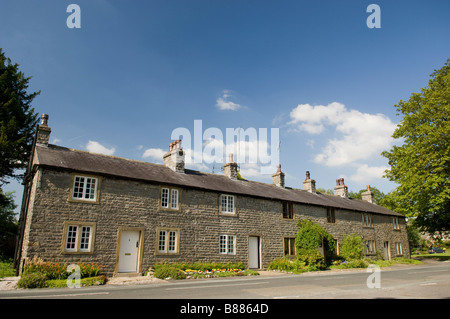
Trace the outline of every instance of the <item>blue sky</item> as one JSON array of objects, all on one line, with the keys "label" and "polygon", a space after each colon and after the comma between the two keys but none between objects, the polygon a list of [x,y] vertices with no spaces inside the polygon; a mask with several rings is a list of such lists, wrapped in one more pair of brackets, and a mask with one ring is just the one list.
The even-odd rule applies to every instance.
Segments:
[{"label": "blue sky", "polygon": [[[202,120],[203,130],[214,127],[225,133],[226,128],[278,128],[281,142],[281,162],[288,186],[301,188],[307,169],[318,187],[332,189],[337,178],[344,177],[350,190],[357,191],[370,184],[387,193],[397,185],[380,176],[389,163],[379,154],[394,145],[391,135],[401,118],[396,115],[395,104],[426,86],[432,70],[441,68],[450,56],[450,2],[446,0],[383,1],[379,0],[317,1],[226,1],[222,0],[106,1],[48,1],[2,0],[0,15],[0,46],[27,76],[32,76],[29,89],[43,91],[34,101],[35,111],[50,114],[49,125],[52,129],[51,142],[62,146],[105,153],[126,158],[161,163],[160,154],[168,150],[172,131],[180,126],[194,131],[194,120]],[[241,163],[241,174],[249,179],[271,183],[271,176],[260,174],[260,164]],[[81,28],[67,28],[66,21],[70,14],[65,11],[72,2],[81,7]],[[380,6],[381,28],[368,28],[366,8],[371,2]],[[191,168],[211,172],[213,165],[189,164]],[[16,190],[19,199],[23,190],[15,183],[11,183],[6,190]],[[215,165],[215,172],[220,173],[219,165]]]}]

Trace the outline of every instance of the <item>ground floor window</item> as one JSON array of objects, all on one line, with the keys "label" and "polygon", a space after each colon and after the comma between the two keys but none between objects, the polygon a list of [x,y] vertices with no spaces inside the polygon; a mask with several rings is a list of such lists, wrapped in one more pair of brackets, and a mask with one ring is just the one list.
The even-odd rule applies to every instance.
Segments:
[{"label": "ground floor window", "polygon": [[365,254],[375,254],[376,250],[375,249],[375,241],[373,240],[369,240],[365,241]]},{"label": "ground floor window", "polygon": [[295,256],[295,238],[284,238],[284,255],[287,256]]},{"label": "ground floor window", "polygon": [[235,254],[236,236],[232,235],[220,235],[219,242],[219,253],[222,254]]},{"label": "ground floor window", "polygon": [[88,253],[92,252],[93,248],[93,240],[94,236],[95,224],[91,223],[80,223],[66,222],[64,226],[64,247],[63,251],[67,253]]},{"label": "ground floor window", "polygon": [[403,255],[402,246],[402,244],[400,243],[395,243],[396,255]]},{"label": "ground floor window", "polygon": [[177,254],[179,250],[179,244],[178,246],[179,240],[179,230],[173,229],[159,229],[157,233],[158,235],[157,248],[157,252],[161,254]]}]

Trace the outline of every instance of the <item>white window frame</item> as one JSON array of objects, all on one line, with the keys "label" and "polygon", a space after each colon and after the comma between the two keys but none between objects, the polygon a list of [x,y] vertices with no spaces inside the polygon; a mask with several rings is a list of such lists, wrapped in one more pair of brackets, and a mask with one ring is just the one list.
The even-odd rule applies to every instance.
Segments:
[{"label": "white window frame", "polygon": [[179,207],[179,193],[178,189],[173,189],[175,188],[171,189],[170,202],[171,209],[176,209],[176,211]]},{"label": "white window frame", "polygon": [[168,188],[161,188],[161,208],[169,208],[169,199],[170,189]]},{"label": "white window frame", "polygon": [[90,223],[83,223],[65,222],[65,234],[63,244],[63,253],[91,253],[93,250],[93,241],[95,229],[94,225]]},{"label": "white window frame", "polygon": [[222,194],[220,198],[220,210],[222,214],[234,215],[235,213],[235,197],[234,195],[230,195]]},{"label": "white window frame", "polygon": [[393,217],[393,228],[394,230],[398,230],[400,229],[399,224],[398,217]]},{"label": "white window frame", "polygon": [[174,210],[179,210],[180,206],[179,204],[180,194],[180,190],[176,188],[164,187],[162,187],[161,190],[160,203],[160,207],[161,209]]},{"label": "white window frame", "polygon": [[224,234],[219,236],[219,254],[235,255],[236,253],[236,236],[234,235],[224,235]]},{"label": "white window frame", "polygon": [[[71,199],[78,201],[82,201],[97,202],[97,192],[99,183],[99,179],[97,177],[82,175],[74,175],[72,187],[71,192]],[[87,186],[93,184],[95,185],[92,188]],[[79,185],[82,184],[82,186]]]},{"label": "white window frame", "polygon": [[175,229],[158,229],[157,236],[157,253],[162,254],[178,254],[179,232],[179,230]]}]

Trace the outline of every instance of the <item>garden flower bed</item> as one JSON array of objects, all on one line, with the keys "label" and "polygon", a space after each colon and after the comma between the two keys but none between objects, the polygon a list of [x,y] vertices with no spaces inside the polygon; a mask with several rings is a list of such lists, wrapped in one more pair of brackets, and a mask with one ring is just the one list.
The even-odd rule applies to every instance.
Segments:
[{"label": "garden flower bed", "polygon": [[230,264],[214,263],[175,263],[171,264],[167,263],[161,263],[154,266],[154,277],[161,279],[182,279],[205,278],[225,277],[236,276],[259,275],[259,273],[255,271],[244,269],[244,265],[241,263]]}]

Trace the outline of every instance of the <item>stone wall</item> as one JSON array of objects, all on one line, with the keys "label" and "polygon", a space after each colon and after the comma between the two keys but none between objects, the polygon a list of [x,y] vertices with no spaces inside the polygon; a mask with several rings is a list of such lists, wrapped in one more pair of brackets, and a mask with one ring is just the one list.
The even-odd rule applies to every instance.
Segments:
[{"label": "stone wall", "polygon": [[[384,241],[391,241],[391,256],[395,258],[394,249],[394,242],[401,242],[405,256],[409,256],[405,222],[403,218],[399,218],[400,230],[393,230],[392,216],[378,215],[372,214],[374,228],[362,228],[361,213],[336,209],[336,223],[327,223],[325,207],[294,204],[294,219],[282,219],[282,202],[244,196],[235,196],[236,215],[227,215],[220,213],[220,194],[215,192],[179,188],[180,210],[159,209],[160,185],[103,176],[98,176],[101,180],[98,204],[69,201],[72,179],[72,172],[41,169],[36,174],[27,225],[29,232],[25,237],[22,256],[31,258],[36,255],[46,260],[71,263],[78,262],[92,262],[104,265],[106,274],[111,275],[116,271],[119,230],[124,227],[144,230],[140,271],[144,271],[157,262],[166,261],[176,261],[243,262],[248,266],[248,236],[259,236],[261,241],[261,267],[266,267],[273,259],[283,257],[283,237],[295,237],[297,230],[296,221],[303,218],[309,218],[323,226],[340,242],[345,234],[355,233],[376,241],[376,249],[382,250]],[[64,223],[69,221],[80,222],[90,222],[95,224],[95,235],[93,239],[93,253],[68,254],[63,251],[64,235]],[[174,255],[160,255],[155,253],[157,242],[157,228],[175,228],[180,230],[179,254]],[[236,253],[232,255],[219,254],[219,235],[236,235]]]}]

